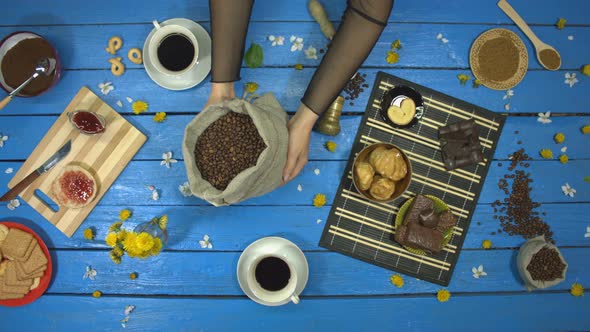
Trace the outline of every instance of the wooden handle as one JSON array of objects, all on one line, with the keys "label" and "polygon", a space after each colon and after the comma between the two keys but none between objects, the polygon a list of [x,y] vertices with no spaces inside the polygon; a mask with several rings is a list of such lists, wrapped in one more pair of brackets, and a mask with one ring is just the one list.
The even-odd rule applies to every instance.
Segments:
[{"label": "wooden handle", "polygon": [[308,4],[308,8],[311,14],[320,26],[322,32],[327,38],[331,40],[335,34],[335,30],[331,21],[329,20],[323,7],[317,0],[310,0]]},{"label": "wooden handle", "polygon": [[0,103],[0,110],[1,110],[12,100],[12,96],[10,95],[9,95],[3,99]]},{"label": "wooden handle", "polygon": [[38,178],[40,177],[40,174],[36,171],[34,171],[26,177],[15,186],[7,193],[2,197],[1,196],[0,201],[9,201],[15,198]]},{"label": "wooden handle", "polygon": [[528,25],[513,8],[506,0],[499,0],[498,5],[504,12],[508,16],[509,16],[523,32],[531,41],[537,50],[545,44],[541,41],[530,28]]}]

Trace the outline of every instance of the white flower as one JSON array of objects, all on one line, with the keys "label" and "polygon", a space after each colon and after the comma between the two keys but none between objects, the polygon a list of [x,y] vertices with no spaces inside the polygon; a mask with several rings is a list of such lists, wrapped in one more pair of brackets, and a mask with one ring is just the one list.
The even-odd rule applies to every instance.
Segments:
[{"label": "white flower", "polygon": [[281,45],[285,44],[284,43],[285,38],[283,36],[279,36],[269,35],[268,37],[269,41],[273,42],[272,43],[272,46]]},{"label": "white flower", "polygon": [[208,235],[205,234],[202,240],[199,240],[199,243],[202,249],[203,248],[212,249],[213,247],[213,246]]},{"label": "white flower", "polygon": [[563,190],[564,195],[569,196],[573,198],[575,196],[576,192],[576,191],[574,188],[570,187],[569,183],[564,184],[566,185],[561,186],[562,192]]},{"label": "white flower", "polygon": [[303,189],[302,185],[300,183],[297,188],[297,189],[300,193]]},{"label": "white flower", "polygon": [[568,40],[570,40],[570,41],[574,40],[574,36],[573,35],[569,35],[571,36],[568,36]]},{"label": "white flower", "polygon": [[13,173],[13,168],[8,168],[5,170],[5,174],[9,174]]},{"label": "white flower", "polygon": [[170,164],[173,163],[177,163],[177,160],[172,158],[172,152],[170,151],[162,154],[162,160],[160,165],[164,165],[168,168],[170,168]]},{"label": "white flower", "polygon": [[509,99],[513,97],[514,95],[514,91],[510,89],[509,90],[508,89],[503,97],[503,100]]},{"label": "white flower", "polygon": [[477,279],[478,279],[483,276],[487,276],[487,274],[483,269],[483,265],[479,265],[479,267],[473,267],[472,269],[473,277]]},{"label": "white flower", "polygon": [[547,124],[552,122],[552,120],[550,118],[551,113],[552,112],[548,111],[544,113],[541,113],[543,112],[538,113],[538,117],[537,121],[542,123],[543,124]]},{"label": "white flower", "polygon": [[436,37],[436,39],[441,40],[441,42],[446,44],[446,42],[447,44],[449,40],[443,37],[442,33],[439,33]]},{"label": "white flower", "polygon": [[322,221],[322,219],[317,219],[316,222],[316,224],[320,224]]},{"label": "white flower", "polygon": [[151,191],[151,199],[155,201],[158,201],[160,197],[159,196],[159,191],[155,186],[151,185],[145,185],[147,189]]},{"label": "white flower", "polygon": [[578,81],[578,80],[576,77],[576,73],[571,73],[567,72],[565,75],[565,79],[564,83],[569,85],[571,89]]},{"label": "white flower", "polygon": [[0,147],[1,149],[4,145],[4,141],[5,143],[8,139],[8,136],[0,134]]},{"label": "white flower", "polygon": [[129,305],[125,306],[125,312],[124,310],[125,316],[129,316],[134,310],[136,307],[133,305]]},{"label": "white flower", "polygon": [[7,204],[7,208],[12,211],[19,207],[21,205],[19,200],[17,199],[13,199]]},{"label": "white flower", "polygon": [[189,182],[188,181],[178,187],[179,190],[184,197],[188,197],[192,195]]},{"label": "white flower", "polygon": [[292,35],[290,38],[290,42],[292,43],[291,48],[290,47],[291,52],[300,51],[303,49],[303,38],[294,36]]},{"label": "white flower", "polygon": [[583,236],[586,238],[590,238],[590,226],[587,226],[586,230],[586,234]]},{"label": "white flower", "polygon": [[90,266],[86,266],[86,270],[84,276],[83,274],[83,279],[87,279],[87,278],[93,281],[95,280],[95,276],[97,275],[97,271]]},{"label": "white flower", "polygon": [[113,87],[112,82],[106,82],[104,83],[99,83],[98,86],[100,90],[103,95],[108,95],[113,89],[114,91],[114,85]]},{"label": "white flower", "polygon": [[317,167],[314,171],[314,173],[316,176],[320,175],[320,171]]},{"label": "white flower", "polygon": [[313,59],[317,60],[318,59],[317,54],[317,50],[313,46],[309,46],[304,52],[307,59]]},{"label": "white flower", "polygon": [[129,97],[126,97],[126,101],[127,99],[128,103],[132,103],[133,101],[133,99]]},{"label": "white flower", "polygon": [[117,106],[121,108],[123,107],[123,105],[121,101],[119,99],[116,103]]},{"label": "white flower", "polygon": [[567,147],[565,146],[561,148],[561,152],[564,153],[566,153],[567,149]]}]

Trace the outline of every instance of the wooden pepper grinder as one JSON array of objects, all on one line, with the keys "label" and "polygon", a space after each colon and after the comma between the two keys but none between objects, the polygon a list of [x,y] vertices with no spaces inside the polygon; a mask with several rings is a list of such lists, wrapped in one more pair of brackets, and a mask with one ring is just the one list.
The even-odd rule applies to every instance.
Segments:
[{"label": "wooden pepper grinder", "polygon": [[344,97],[338,96],[335,100],[321,117],[317,124],[315,130],[323,134],[331,136],[335,136],[339,134],[341,130],[340,121],[340,116],[341,116],[344,103]]}]

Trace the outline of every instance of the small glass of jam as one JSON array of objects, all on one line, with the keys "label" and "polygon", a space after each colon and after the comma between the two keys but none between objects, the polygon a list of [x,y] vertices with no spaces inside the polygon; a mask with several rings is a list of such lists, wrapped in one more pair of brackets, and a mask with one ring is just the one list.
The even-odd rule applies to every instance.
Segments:
[{"label": "small glass of jam", "polygon": [[94,112],[86,111],[82,110],[78,110],[73,112],[68,113],[68,117],[71,124],[83,134],[89,135],[93,135],[101,133],[105,131],[106,127],[106,122],[105,118],[101,115]]}]

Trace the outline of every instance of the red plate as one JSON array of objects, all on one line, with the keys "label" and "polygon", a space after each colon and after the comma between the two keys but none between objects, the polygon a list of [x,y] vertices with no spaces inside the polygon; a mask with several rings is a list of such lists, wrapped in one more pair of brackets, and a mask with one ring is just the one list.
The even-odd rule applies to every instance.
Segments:
[{"label": "red plate", "polygon": [[0,222],[0,223],[10,228],[14,228],[19,229],[28,233],[34,236],[46,256],[48,261],[47,268],[43,277],[41,277],[39,286],[35,289],[31,291],[22,298],[18,299],[0,300],[0,305],[12,307],[21,306],[26,305],[33,302],[37,299],[42,296],[47,289],[51,280],[52,272],[52,264],[51,257],[47,248],[44,242],[39,235],[29,228],[23,225],[18,223],[8,222]]}]

